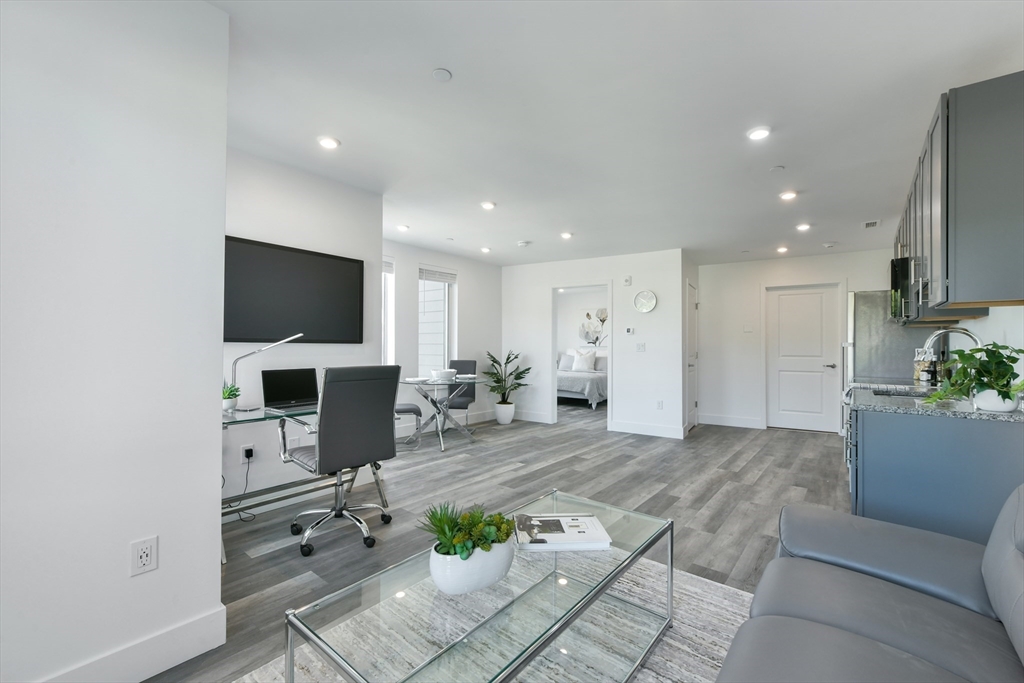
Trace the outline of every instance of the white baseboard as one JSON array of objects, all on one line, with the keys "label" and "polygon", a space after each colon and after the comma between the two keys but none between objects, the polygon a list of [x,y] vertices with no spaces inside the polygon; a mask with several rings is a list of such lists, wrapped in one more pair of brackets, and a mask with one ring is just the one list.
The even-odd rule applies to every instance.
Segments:
[{"label": "white baseboard", "polygon": [[115,681],[142,681],[225,643],[226,637],[226,608],[219,604],[214,610],[193,619],[137,641],[58,674],[47,680],[57,683],[107,683]]},{"label": "white baseboard", "polygon": [[516,409],[513,420],[518,420],[548,424],[552,424],[554,423],[547,413],[536,411],[524,411]]},{"label": "white baseboard", "polygon": [[699,417],[698,424],[708,424],[755,429],[764,429],[767,427],[760,418],[742,417],[723,415],[719,415],[700,413]]},{"label": "white baseboard", "polygon": [[621,421],[614,420],[609,422],[607,430],[611,431],[679,439],[685,438],[685,430],[681,427]]}]

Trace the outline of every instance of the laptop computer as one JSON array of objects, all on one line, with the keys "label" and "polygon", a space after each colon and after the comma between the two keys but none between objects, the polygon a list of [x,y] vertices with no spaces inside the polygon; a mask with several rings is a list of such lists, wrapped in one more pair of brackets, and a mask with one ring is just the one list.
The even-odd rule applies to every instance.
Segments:
[{"label": "laptop computer", "polygon": [[262,378],[264,405],[267,410],[284,411],[316,407],[319,399],[316,372],[315,368],[303,368],[301,369],[262,370]]}]

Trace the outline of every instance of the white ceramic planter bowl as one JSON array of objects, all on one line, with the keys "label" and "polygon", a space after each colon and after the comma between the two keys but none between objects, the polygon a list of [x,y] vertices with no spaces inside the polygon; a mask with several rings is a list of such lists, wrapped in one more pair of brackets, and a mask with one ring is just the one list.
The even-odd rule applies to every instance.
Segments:
[{"label": "white ceramic planter bowl", "polygon": [[503,579],[509,571],[514,557],[515,545],[511,538],[501,545],[492,545],[491,550],[486,552],[477,547],[467,560],[463,560],[457,555],[442,555],[435,552],[431,553],[429,565],[431,576],[440,591],[450,595],[458,595],[485,588]]},{"label": "white ceramic planter bowl", "polygon": [[234,398],[235,399],[222,399],[222,410],[226,412],[230,411],[235,409],[237,405],[238,399]]},{"label": "white ceramic planter bowl", "polygon": [[510,424],[514,417],[515,405],[514,403],[505,404],[497,403],[495,406],[495,413],[498,424],[505,425]]},{"label": "white ceramic planter bowl", "polygon": [[973,400],[975,408],[979,410],[993,412],[1011,412],[1017,409],[1019,405],[1019,396],[1015,394],[1012,400],[1006,400],[1000,397],[996,391],[992,390],[986,390],[976,394]]},{"label": "white ceramic planter bowl", "polygon": [[457,373],[457,369],[445,369],[441,370],[432,370],[431,375],[433,380],[449,380],[454,379]]}]

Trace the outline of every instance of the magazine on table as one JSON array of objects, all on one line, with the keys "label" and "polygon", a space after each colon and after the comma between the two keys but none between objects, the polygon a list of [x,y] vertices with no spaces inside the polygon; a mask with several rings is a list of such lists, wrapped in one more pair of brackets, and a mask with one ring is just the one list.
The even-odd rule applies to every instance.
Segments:
[{"label": "magazine on table", "polygon": [[611,544],[611,539],[598,518],[592,514],[541,514],[537,515],[515,514],[516,535],[520,550],[529,551],[576,551],[608,549]]}]

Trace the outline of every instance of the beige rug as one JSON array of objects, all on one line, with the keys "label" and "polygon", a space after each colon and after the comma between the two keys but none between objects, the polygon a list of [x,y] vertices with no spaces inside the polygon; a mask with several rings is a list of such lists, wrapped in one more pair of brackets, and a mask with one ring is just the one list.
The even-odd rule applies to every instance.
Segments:
[{"label": "beige rug", "polygon": [[[673,628],[668,629],[633,680],[639,683],[690,681],[697,683],[713,683],[735,633],[747,617],[752,595],[676,569],[674,573]],[[621,628],[617,629],[613,612],[599,609],[600,601],[585,613],[569,632],[557,640],[518,676],[519,681],[596,683],[603,680],[616,680],[618,676],[607,676],[606,670],[621,671],[621,666],[602,666],[602,659],[615,657],[615,640],[628,638]],[[643,604],[663,605],[665,580],[664,565],[641,559],[611,590]],[[396,658],[403,645],[400,633],[370,634],[358,615],[323,634],[328,641],[343,643],[350,647],[388,647],[396,649]],[[343,679],[306,644],[296,648],[296,681],[302,683],[343,683]],[[238,679],[234,683],[271,683],[284,681],[284,654],[276,659]],[[449,683],[454,680],[472,681],[479,677],[470,670],[436,674],[437,683]],[[403,675],[377,671],[375,680],[399,680]],[[410,632],[418,633],[429,626],[409,623]],[[450,600],[464,608],[467,595],[456,601],[444,596],[440,600]],[[558,651],[567,647],[576,657],[559,656]],[[432,598],[440,609],[445,609],[431,587]]]}]

